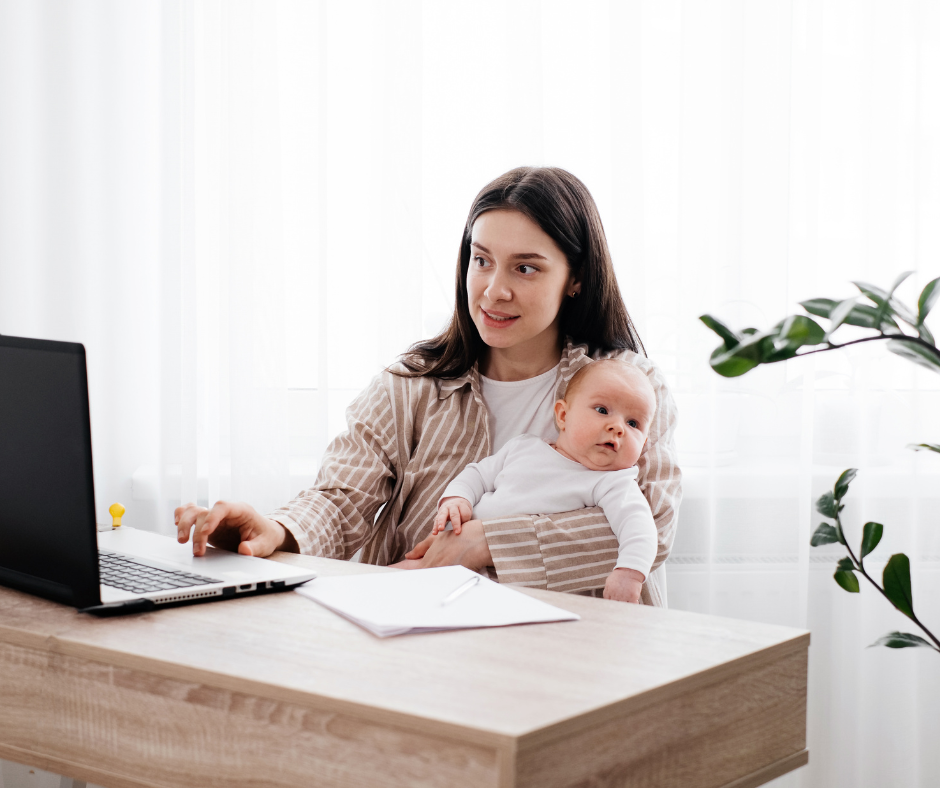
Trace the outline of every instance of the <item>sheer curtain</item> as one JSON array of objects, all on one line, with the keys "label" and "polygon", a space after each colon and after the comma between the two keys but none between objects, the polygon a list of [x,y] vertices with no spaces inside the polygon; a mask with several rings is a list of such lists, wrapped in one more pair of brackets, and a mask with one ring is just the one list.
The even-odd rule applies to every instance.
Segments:
[{"label": "sheer curtain", "polygon": [[707,311],[738,327],[768,327],[811,296],[847,297],[854,279],[886,285],[903,269],[917,272],[900,292],[909,302],[940,269],[940,7],[931,2],[710,1],[508,2],[31,2],[5,0],[0,15],[0,333],[84,341],[88,350],[99,514],[119,498],[139,526],[168,532],[172,508],[184,500],[245,499],[264,510],[283,502],[311,481],[325,443],[343,428],[343,409],[368,380],[413,341],[436,332],[452,309],[453,269],[465,213],[479,187],[521,163],[566,167],[588,184],[600,207],[625,298],[650,355],[666,373],[680,407],[679,447],[686,482],[677,540],[667,568],[671,607],[810,628],[809,766],[774,783],[783,786],[928,786],[940,769],[940,674],[935,653],[864,648],[905,621],[869,589],[849,597],[830,578],[840,552],[808,545],[818,519],[812,504],[846,466],[861,469],[845,510],[854,540],[867,519],[886,524],[873,567],[900,550],[912,558],[915,596],[922,619],[940,629],[940,460],[907,451],[906,443],[940,440],[940,379],[870,345],[762,368],[736,380],[721,380],[706,364],[717,339],[695,319]]}]

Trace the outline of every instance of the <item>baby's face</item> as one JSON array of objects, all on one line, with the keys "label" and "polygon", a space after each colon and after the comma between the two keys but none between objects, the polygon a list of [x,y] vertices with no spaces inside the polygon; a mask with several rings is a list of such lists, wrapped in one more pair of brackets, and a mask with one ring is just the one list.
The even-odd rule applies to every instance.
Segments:
[{"label": "baby's face", "polygon": [[555,406],[560,438],[555,445],[566,455],[592,470],[607,471],[626,469],[636,464],[647,438],[656,407],[655,396],[646,378],[635,377],[613,365],[603,365],[593,371],[583,380],[569,399],[558,401]]}]

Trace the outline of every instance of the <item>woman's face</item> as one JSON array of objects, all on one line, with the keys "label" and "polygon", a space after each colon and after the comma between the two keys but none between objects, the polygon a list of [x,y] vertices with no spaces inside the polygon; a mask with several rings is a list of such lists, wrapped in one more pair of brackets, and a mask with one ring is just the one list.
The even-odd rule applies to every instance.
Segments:
[{"label": "woman's face", "polygon": [[472,319],[487,346],[500,349],[532,347],[533,353],[558,344],[558,315],[563,299],[580,288],[571,273],[566,257],[550,236],[524,214],[513,210],[499,209],[485,212],[476,219],[471,230],[471,255],[467,277],[468,305]]}]

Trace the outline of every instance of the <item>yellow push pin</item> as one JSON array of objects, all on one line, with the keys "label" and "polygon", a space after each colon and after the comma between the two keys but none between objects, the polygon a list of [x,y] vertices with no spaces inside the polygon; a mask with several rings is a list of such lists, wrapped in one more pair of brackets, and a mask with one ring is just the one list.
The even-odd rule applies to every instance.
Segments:
[{"label": "yellow push pin", "polygon": [[121,519],[126,510],[122,504],[118,503],[113,503],[108,510],[113,519],[112,528],[117,528],[121,526]]}]

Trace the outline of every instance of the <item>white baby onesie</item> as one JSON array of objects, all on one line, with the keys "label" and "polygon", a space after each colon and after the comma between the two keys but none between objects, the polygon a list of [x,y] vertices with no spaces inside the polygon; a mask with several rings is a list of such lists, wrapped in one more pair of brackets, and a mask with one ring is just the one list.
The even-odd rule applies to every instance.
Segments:
[{"label": "white baby onesie", "polygon": [[657,531],[649,505],[636,483],[637,467],[616,471],[594,471],[565,457],[544,441],[533,435],[523,434],[507,442],[497,453],[478,462],[469,464],[446,488],[441,498],[459,496],[471,502],[475,519],[493,519],[512,515],[566,512],[599,505],[603,510],[619,543],[617,568],[631,568],[648,576],[657,551]]}]

